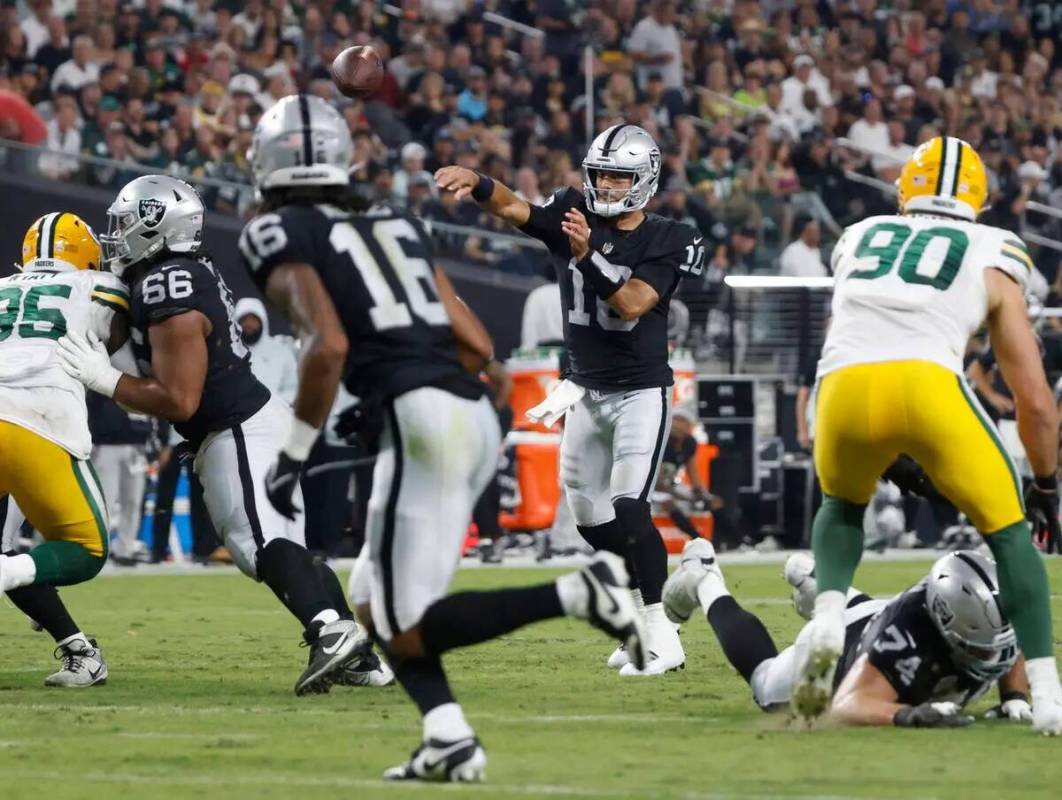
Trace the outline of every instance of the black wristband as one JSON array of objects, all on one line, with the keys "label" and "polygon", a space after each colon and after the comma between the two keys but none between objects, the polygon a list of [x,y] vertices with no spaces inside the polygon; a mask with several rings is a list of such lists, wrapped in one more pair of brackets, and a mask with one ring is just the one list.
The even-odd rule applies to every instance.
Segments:
[{"label": "black wristband", "polygon": [[[627,282],[620,275],[610,276],[594,262],[595,250],[590,250],[587,256],[576,263],[576,267],[591,285],[596,295],[601,299],[606,301],[620,289]],[[610,270],[615,270],[605,260],[603,256],[598,256]]]},{"label": "black wristband", "polygon": [[1025,702],[1028,702],[1028,697],[1024,692],[1012,690],[1010,691],[1000,691],[1000,701],[1001,705],[1008,702],[1018,700]]},{"label": "black wristband", "polygon": [[490,177],[480,174],[478,184],[471,190],[471,196],[473,200],[480,203],[489,201],[493,193],[494,187],[494,182]]},{"label": "black wristband", "polygon": [[1047,476],[1035,476],[1033,482],[1036,489],[1043,493],[1056,493],[1058,490],[1058,481],[1057,476],[1053,475]]}]

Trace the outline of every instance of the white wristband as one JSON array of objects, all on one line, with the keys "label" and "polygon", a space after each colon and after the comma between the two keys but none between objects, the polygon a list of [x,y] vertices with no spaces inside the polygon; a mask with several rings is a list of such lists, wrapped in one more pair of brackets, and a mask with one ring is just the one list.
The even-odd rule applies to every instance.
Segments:
[{"label": "white wristband", "polygon": [[318,429],[295,416],[287,443],[284,447],[284,453],[290,458],[296,461],[305,462],[319,434]]}]

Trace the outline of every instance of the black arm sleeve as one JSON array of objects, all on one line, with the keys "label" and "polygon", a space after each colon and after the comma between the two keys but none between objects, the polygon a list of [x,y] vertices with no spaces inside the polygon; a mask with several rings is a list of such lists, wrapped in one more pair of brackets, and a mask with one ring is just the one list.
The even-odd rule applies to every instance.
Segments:
[{"label": "black arm sleeve", "polygon": [[545,243],[553,255],[570,256],[570,249],[568,238],[561,229],[561,224],[567,211],[576,205],[577,193],[569,187],[559,189],[541,206],[530,204],[530,215],[527,222],[520,226],[521,231]]}]

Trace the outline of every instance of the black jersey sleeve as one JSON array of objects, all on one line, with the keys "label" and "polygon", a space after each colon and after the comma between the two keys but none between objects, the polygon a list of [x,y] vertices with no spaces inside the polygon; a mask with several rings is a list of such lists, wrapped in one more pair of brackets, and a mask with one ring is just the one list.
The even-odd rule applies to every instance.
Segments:
[{"label": "black jersey sleeve", "polygon": [[520,226],[521,231],[543,242],[554,255],[571,256],[568,238],[561,229],[561,225],[568,210],[578,206],[580,195],[569,186],[556,191],[541,205],[530,204],[530,215],[527,222]]},{"label": "black jersey sleeve", "polygon": [[217,286],[210,271],[205,265],[190,259],[180,259],[153,269],[141,282],[139,289],[144,316],[148,323],[160,321],[193,310],[199,310],[209,318],[214,305],[217,301]]},{"label": "black jersey sleeve", "polygon": [[264,288],[269,275],[274,268],[284,263],[318,263],[322,235],[327,238],[327,233],[317,210],[309,206],[288,206],[277,211],[256,216],[244,227],[239,239],[239,248],[246,267],[259,288]]},{"label": "black jersey sleeve", "polygon": [[657,238],[643,263],[635,267],[632,276],[650,284],[662,298],[673,289],[679,278],[687,276],[698,276],[702,275],[705,253],[704,236],[691,225],[676,222],[670,224]]}]

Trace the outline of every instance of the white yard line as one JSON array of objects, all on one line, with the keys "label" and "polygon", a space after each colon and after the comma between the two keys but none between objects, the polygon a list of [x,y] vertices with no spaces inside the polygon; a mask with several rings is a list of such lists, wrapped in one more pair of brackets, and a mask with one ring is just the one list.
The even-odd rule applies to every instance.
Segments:
[{"label": "white yard line", "polygon": [[[437,792],[546,797],[627,798],[643,798],[653,793],[654,788],[650,786],[629,790],[611,790],[603,788],[539,784],[505,784],[488,782],[481,784],[429,784],[413,782],[391,782],[378,779],[363,779],[340,776],[313,776],[289,773],[214,776],[210,775],[154,775],[112,769],[105,773],[66,773],[56,770],[16,770],[4,769],[4,781],[25,780],[37,783],[43,780],[65,781],[74,778],[80,782],[150,786],[221,787],[246,787],[269,786],[346,789],[373,789],[398,793],[415,792]],[[755,792],[714,793],[697,791],[678,794],[684,800],[777,800],[781,795]],[[781,796],[803,800],[874,800],[868,796],[788,794]],[[918,800],[932,800],[923,796]]]}]

